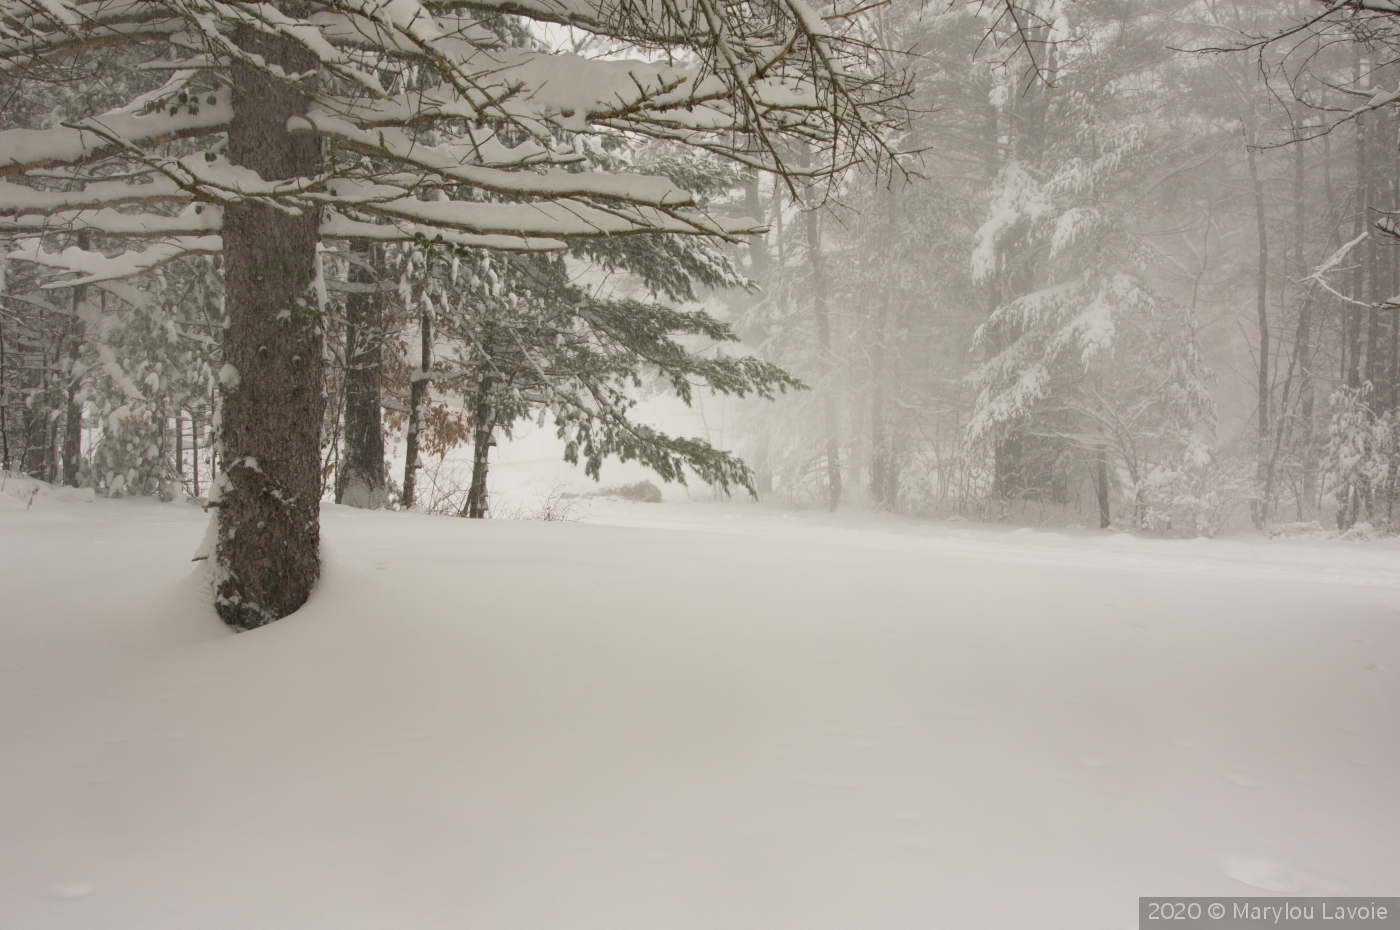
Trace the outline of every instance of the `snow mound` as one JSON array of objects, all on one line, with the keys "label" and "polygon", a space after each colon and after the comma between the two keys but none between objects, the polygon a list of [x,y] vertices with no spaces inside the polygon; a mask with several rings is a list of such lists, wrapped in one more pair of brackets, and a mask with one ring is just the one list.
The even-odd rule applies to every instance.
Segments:
[{"label": "snow mound", "polygon": [[43,503],[59,503],[64,504],[93,502],[96,496],[93,487],[76,488],[65,486],[57,486],[22,475],[0,476],[0,505],[7,509],[29,509],[42,499]]}]

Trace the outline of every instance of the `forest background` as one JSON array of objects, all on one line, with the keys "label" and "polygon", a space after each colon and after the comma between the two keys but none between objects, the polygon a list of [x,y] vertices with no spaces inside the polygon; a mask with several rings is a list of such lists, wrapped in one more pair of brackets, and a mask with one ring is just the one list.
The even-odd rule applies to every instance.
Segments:
[{"label": "forest background", "polygon": [[[1100,525],[1194,536],[1229,529],[1383,531],[1396,525],[1400,254],[1392,229],[1400,201],[1400,80],[1389,14],[1352,4],[1062,1],[1034,6],[887,4],[859,12],[861,39],[901,64],[907,123],[881,128],[889,151],[912,153],[897,166],[866,160],[819,178],[746,169],[664,141],[580,150],[610,169],[664,175],[714,216],[755,220],[767,233],[710,241],[661,236],[573,241],[566,256],[519,255],[416,241],[321,250],[327,369],[322,475],[325,499],[370,506],[411,506],[414,481],[458,448],[473,448],[471,475],[417,505],[468,516],[487,516],[490,448],[527,422],[555,429],[567,456],[595,474],[606,456],[638,459],[659,473],[800,505]],[[190,251],[110,277],[57,259],[85,234],[72,230],[36,236],[10,211],[0,315],[0,430],[5,468],[103,493],[207,496],[222,466],[217,454],[223,315],[220,257]],[[626,417],[639,397],[716,391],[749,396],[724,401],[724,437],[670,436]],[[115,89],[75,72],[72,80],[4,101],[0,129],[57,125]],[[557,28],[518,39],[606,57],[607,44]],[[385,451],[399,445],[406,470],[388,472]]]}]

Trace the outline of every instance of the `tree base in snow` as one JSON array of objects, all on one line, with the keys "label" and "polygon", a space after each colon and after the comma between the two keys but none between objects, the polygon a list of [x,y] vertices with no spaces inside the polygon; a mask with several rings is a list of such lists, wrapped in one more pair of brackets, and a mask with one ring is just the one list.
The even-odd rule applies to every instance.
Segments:
[{"label": "tree base in snow", "polygon": [[382,486],[376,487],[356,476],[347,479],[343,488],[340,502],[344,505],[361,509],[386,509],[389,501],[387,489]]}]

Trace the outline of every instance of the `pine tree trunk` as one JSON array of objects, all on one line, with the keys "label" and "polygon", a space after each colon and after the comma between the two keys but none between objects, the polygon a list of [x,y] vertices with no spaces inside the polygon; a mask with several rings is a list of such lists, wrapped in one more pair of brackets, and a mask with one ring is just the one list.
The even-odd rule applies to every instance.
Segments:
[{"label": "pine tree trunk", "polygon": [[[773,489],[773,476],[769,453],[771,444],[769,429],[765,422],[760,424],[761,431],[757,443],[758,447],[752,463],[755,469],[755,488],[759,495],[770,494]],[[766,280],[768,274],[770,259],[766,234],[749,237],[748,246],[750,260],[751,278],[760,281]],[[745,209],[748,216],[761,223],[767,219],[758,178],[755,176],[745,182]],[[779,182],[775,182],[773,197],[774,210],[779,224],[778,234],[781,239],[781,211]]]},{"label": "pine tree trunk", "polygon": [[192,413],[190,430],[191,440],[191,463],[192,493],[195,498],[200,498],[199,463],[198,419]]},{"label": "pine tree trunk", "polygon": [[1267,313],[1267,238],[1264,193],[1253,145],[1247,147],[1248,164],[1254,193],[1256,226],[1258,245],[1258,261],[1256,277],[1256,307],[1259,332],[1259,348],[1257,394],[1258,450],[1257,473],[1260,495],[1253,508],[1254,524],[1260,528],[1268,521],[1270,508],[1270,490],[1271,432],[1269,367],[1270,335]]},{"label": "pine tree trunk", "polygon": [[[1314,428],[1315,384],[1313,371],[1311,315],[1312,300],[1310,292],[1303,296],[1298,325],[1296,352],[1299,360],[1300,388],[1300,406],[1298,439],[1297,443],[1302,463],[1302,487],[1298,510],[1300,520],[1304,519],[1303,502],[1310,501],[1316,484],[1317,466],[1314,445]],[[1305,183],[1305,147],[1296,137],[1293,144],[1294,154],[1294,178],[1295,222],[1297,242],[1295,267],[1298,280],[1304,279],[1308,273],[1306,254],[1307,233]]]},{"label": "pine tree trunk", "polygon": [[[892,298],[892,284],[888,271],[884,277],[881,305],[877,313],[871,356],[872,377],[870,486],[872,499],[882,508],[893,510],[896,504],[891,464],[891,451],[885,413],[886,349],[888,321]],[[893,191],[887,191],[887,216],[886,249],[894,249],[897,201]]]},{"label": "pine tree trunk", "polygon": [[[28,476],[45,481],[50,458],[47,430],[49,420],[45,406],[38,404],[24,405],[22,424],[24,446],[21,455],[21,471]],[[26,379],[30,383],[25,385],[45,395],[49,388],[49,372],[52,362],[44,348],[40,347],[40,367]]]},{"label": "pine tree trunk", "polygon": [[[888,440],[885,429],[884,401],[882,380],[883,376],[883,349],[877,345],[872,350],[871,447],[869,490],[872,501],[879,507],[886,508],[888,457]],[[877,319],[877,326],[882,329],[883,319]]]},{"label": "pine tree trunk", "polygon": [[1390,332],[1391,337],[1390,366],[1391,394],[1390,409],[1394,411],[1400,408],[1400,308],[1392,310],[1390,315],[1391,319]]},{"label": "pine tree trunk", "polygon": [[[225,470],[221,478],[216,603],[220,616],[234,629],[252,629],[286,616],[304,604],[319,575],[320,436],[325,405],[321,326],[310,290],[315,274],[319,216],[313,209],[294,216],[263,204],[248,203],[225,208],[223,231],[227,327],[223,343],[221,442]],[[232,65],[234,115],[227,135],[230,162],[248,168],[267,180],[315,175],[319,165],[319,144],[313,136],[288,134],[287,119],[304,112],[310,100],[296,89],[236,60]],[[240,27],[233,39],[239,47],[288,73],[304,73],[313,67],[312,59],[290,42]]]},{"label": "pine tree trunk", "polygon": [[56,484],[60,482],[62,475],[59,447],[60,443],[60,420],[56,417],[51,417],[49,423],[44,442],[44,452],[45,458],[43,480]]},{"label": "pine tree trunk", "polygon": [[367,243],[356,243],[352,248],[349,279],[352,289],[346,300],[347,320],[344,420],[345,426],[344,456],[339,471],[337,501],[353,507],[379,509],[387,505],[387,490],[381,405],[383,325],[383,296],[379,291],[379,266],[377,248]]},{"label": "pine tree trunk", "polygon": [[1100,443],[1096,448],[1096,490],[1100,521],[1100,528],[1108,528],[1111,524],[1110,502],[1108,480],[1108,467],[1106,447]]},{"label": "pine tree trunk", "polygon": [[820,218],[816,210],[809,210],[805,215],[807,241],[818,339],[819,367],[822,377],[822,395],[828,486],[828,506],[832,512],[838,508],[841,496],[841,478],[837,402],[828,375],[833,367],[831,327],[827,302],[827,290],[821,244]]},{"label": "pine tree trunk", "polygon": [[771,458],[771,430],[766,423],[761,424],[754,461],[756,475],[755,486],[760,499],[774,492],[774,476]]},{"label": "pine tree trunk", "polygon": [[[1361,311],[1360,303],[1364,302],[1364,283],[1362,263],[1355,262],[1351,275],[1351,292],[1349,296],[1355,303],[1345,310],[1344,339],[1344,377],[1348,387],[1357,388],[1361,385],[1360,350]],[[1364,114],[1357,117],[1355,134],[1356,184],[1353,224],[1353,236],[1357,237],[1366,232],[1364,202],[1367,186],[1366,123]],[[1359,60],[1355,67],[1359,79],[1360,67]]]},{"label": "pine tree trunk", "polygon": [[80,361],[86,326],[85,322],[76,315],[78,307],[83,298],[85,287],[75,288],[73,300],[74,315],[70,324],[68,336],[68,362],[64,427],[61,458],[63,484],[77,488],[82,457],[82,379],[75,371]]},{"label": "pine tree trunk", "polygon": [[1380,321],[1379,302],[1390,295],[1383,280],[1380,245],[1375,230],[1379,217],[1381,176],[1388,156],[1384,149],[1385,125],[1384,113],[1376,113],[1367,140],[1369,144],[1368,163],[1380,169],[1368,171],[1365,193],[1365,226],[1372,234],[1365,243],[1364,260],[1370,300],[1366,316],[1366,332],[1364,380],[1377,388],[1377,380],[1381,370],[1377,358],[1381,345],[1379,334]]},{"label": "pine tree trunk", "polygon": [[466,515],[473,519],[485,518],[488,509],[487,482],[490,448],[492,442],[494,426],[494,415],[491,402],[492,378],[488,375],[483,375],[477,393],[473,417],[474,427],[473,472],[466,507]]},{"label": "pine tree trunk", "polygon": [[420,466],[419,457],[420,434],[425,425],[425,407],[431,367],[431,355],[432,321],[430,312],[425,305],[420,320],[421,352],[421,366],[413,373],[410,391],[410,408],[402,502],[403,508],[411,508],[415,505],[416,473]]},{"label": "pine tree trunk", "polygon": [[[748,238],[751,275],[755,280],[763,280],[767,275],[769,257],[765,235],[755,235]],[[759,181],[756,176],[746,180],[744,185],[745,197],[745,211],[749,217],[760,223],[764,222],[764,212],[759,187]]]},{"label": "pine tree trunk", "polygon": [[3,321],[0,319],[0,476],[8,476],[11,466],[11,460],[9,442],[8,416],[9,390],[7,345],[4,336]]},{"label": "pine tree trunk", "polygon": [[872,373],[870,494],[873,501],[882,508],[887,506],[888,439],[885,427],[884,398],[884,343],[889,301],[889,287],[886,283],[884,299],[877,313],[875,337],[871,351],[871,365]]},{"label": "pine tree trunk", "polygon": [[[20,454],[20,469],[23,474],[42,480],[44,476],[44,430],[47,420],[43,407],[37,404],[25,403],[20,406],[21,415],[22,447]],[[22,372],[21,397],[33,392],[43,395],[47,390],[49,359],[40,344],[37,348],[31,348],[31,356],[37,353],[40,357],[40,365],[36,368],[30,363],[28,372]]]}]

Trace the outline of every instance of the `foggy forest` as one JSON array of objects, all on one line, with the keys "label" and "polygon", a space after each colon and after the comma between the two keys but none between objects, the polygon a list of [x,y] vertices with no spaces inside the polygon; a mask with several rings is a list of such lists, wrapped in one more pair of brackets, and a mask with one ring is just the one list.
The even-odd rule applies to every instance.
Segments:
[{"label": "foggy forest", "polygon": [[1048,928],[1309,925],[1314,906],[1371,924],[1399,918],[1400,868],[1400,21],[1388,0],[0,0],[0,925],[30,928]]}]

